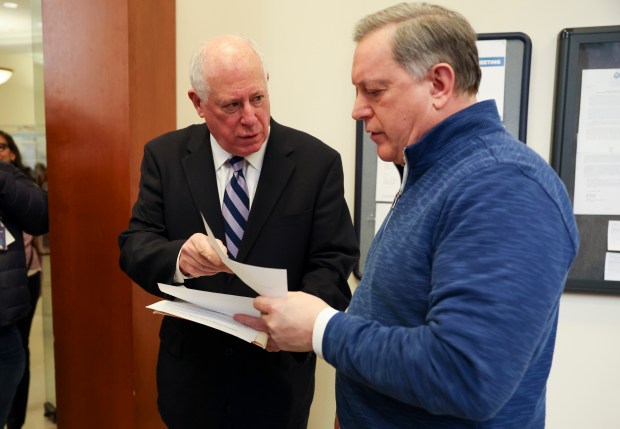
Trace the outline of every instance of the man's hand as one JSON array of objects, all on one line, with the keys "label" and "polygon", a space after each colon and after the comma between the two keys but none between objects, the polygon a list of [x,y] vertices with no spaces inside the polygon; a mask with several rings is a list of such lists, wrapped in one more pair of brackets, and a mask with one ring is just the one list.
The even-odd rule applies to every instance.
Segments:
[{"label": "man's hand", "polygon": [[[264,332],[268,333],[268,329],[265,323],[259,318],[243,314],[237,314],[233,316],[235,320],[258,331]],[[280,351],[279,345],[275,341],[270,335],[265,349],[269,352],[276,352]]]},{"label": "man's hand", "polygon": [[[255,298],[253,306],[261,312],[261,318],[264,323],[267,332],[281,350],[304,352],[312,351],[312,336],[315,321],[318,315],[323,309],[329,306],[319,298],[302,292],[289,292],[286,298],[272,298],[261,296]],[[245,324],[245,318],[250,316],[235,315],[235,319]]]},{"label": "man's hand", "polygon": [[[196,233],[189,238],[183,245],[181,249],[179,261],[179,270],[186,276],[196,277],[213,275],[222,272],[230,273],[231,271],[227,266],[223,264],[221,259],[211,245],[206,235],[200,233]],[[220,240],[215,240],[225,254],[227,249]]]}]

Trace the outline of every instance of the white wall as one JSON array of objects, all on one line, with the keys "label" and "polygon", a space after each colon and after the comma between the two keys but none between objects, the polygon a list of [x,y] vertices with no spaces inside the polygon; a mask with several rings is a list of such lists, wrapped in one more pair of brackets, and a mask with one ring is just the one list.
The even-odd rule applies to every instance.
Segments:
[{"label": "white wall", "polygon": [[[354,23],[363,16],[395,2],[381,0],[316,0],[311,2],[294,0],[230,0],[216,4],[199,0],[178,0],[177,5],[177,63],[178,127],[199,121],[186,95],[188,87],[187,66],[191,53],[200,42],[221,33],[234,33],[252,37],[261,47],[269,67],[272,114],[277,121],[314,134],[339,151],[344,161],[346,198],[352,211],[353,207],[355,167],[355,127],[350,115],[354,94],[350,79],[350,66],[354,47],[351,36]],[[563,298],[554,365],[549,385],[547,427],[551,429],[618,428],[620,419],[620,297],[565,294]],[[549,160],[551,134],[557,36],[563,28],[614,25],[620,22],[620,2],[616,0],[560,0],[510,2],[506,0],[445,0],[436,2],[463,13],[479,33],[520,31],[530,35],[533,45],[527,144]],[[329,428],[334,416],[333,369],[320,361],[317,388],[310,423],[310,429]]]},{"label": "white wall", "polygon": [[14,133],[16,126],[33,126],[35,123],[35,103],[34,88],[33,65],[33,58],[31,53],[15,53],[7,52],[0,47],[0,67],[9,68],[13,70],[13,75],[8,81],[0,86],[0,128],[4,127],[8,133]]}]

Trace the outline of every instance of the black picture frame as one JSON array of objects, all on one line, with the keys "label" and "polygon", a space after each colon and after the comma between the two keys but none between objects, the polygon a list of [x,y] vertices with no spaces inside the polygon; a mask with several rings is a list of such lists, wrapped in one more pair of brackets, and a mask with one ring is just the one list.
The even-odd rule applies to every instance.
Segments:
[{"label": "black picture frame", "polygon": [[[484,33],[478,34],[478,40],[506,40],[506,74],[504,84],[504,125],[508,131],[522,142],[526,143],[528,105],[532,44],[528,35],[521,32],[511,32],[509,33]],[[375,145],[364,130],[363,121],[356,121],[356,159],[354,224],[360,247],[360,260],[353,273],[357,279],[361,279],[363,275],[361,267],[365,265],[367,253],[374,236],[376,213],[376,203],[375,199],[377,172],[377,157]]]},{"label": "black picture frame", "polygon": [[532,45],[531,40],[527,34],[520,32],[513,32],[509,33],[478,33],[478,40],[507,40],[505,89],[504,116],[503,122],[507,130],[521,142],[526,143],[527,135],[527,122]]},{"label": "black picture frame", "polygon": [[[551,164],[563,181],[573,202],[575,201],[575,185],[577,150],[577,141],[579,126],[583,71],[591,69],[620,69],[620,26],[604,26],[600,27],[566,28],[559,33],[556,66],[556,77],[554,93],[554,104],[551,152]],[[620,281],[612,281],[604,280],[605,257],[607,249],[607,228],[610,220],[620,221],[620,213],[616,215],[575,215],[580,235],[580,250],[569,274],[565,287],[565,292],[575,292],[605,294],[620,294]],[[620,199],[620,187],[618,193]]]}]

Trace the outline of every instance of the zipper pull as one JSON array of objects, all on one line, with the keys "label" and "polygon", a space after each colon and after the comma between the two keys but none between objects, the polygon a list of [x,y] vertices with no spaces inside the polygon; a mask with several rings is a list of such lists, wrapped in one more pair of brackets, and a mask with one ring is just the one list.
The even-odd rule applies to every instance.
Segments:
[{"label": "zipper pull", "polygon": [[400,189],[396,194],[394,198],[393,202],[391,206],[391,209],[394,209],[395,206],[400,197],[401,194]]}]

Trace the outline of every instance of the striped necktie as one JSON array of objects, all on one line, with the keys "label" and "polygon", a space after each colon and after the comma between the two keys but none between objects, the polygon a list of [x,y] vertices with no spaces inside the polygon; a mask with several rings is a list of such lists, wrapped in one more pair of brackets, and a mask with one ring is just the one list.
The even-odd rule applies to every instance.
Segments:
[{"label": "striped necktie", "polygon": [[244,231],[249,213],[249,200],[247,184],[242,170],[245,158],[237,156],[232,156],[228,161],[233,169],[233,174],[226,187],[223,202],[222,209],[225,225],[226,246],[230,257],[236,259],[237,254]]}]

